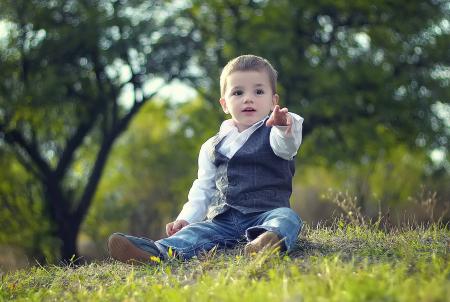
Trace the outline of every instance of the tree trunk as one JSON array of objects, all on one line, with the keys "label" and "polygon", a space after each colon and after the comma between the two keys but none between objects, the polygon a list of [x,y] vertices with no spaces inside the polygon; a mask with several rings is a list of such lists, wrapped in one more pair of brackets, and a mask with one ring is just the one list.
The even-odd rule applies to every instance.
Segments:
[{"label": "tree trunk", "polygon": [[79,260],[76,244],[77,237],[80,226],[81,219],[78,219],[70,210],[70,201],[66,198],[61,189],[61,183],[51,175],[51,176],[47,178],[45,185],[46,191],[46,197],[48,204],[49,216],[53,225],[53,234],[60,240],[60,244],[59,248],[60,252],[59,258],[66,263],[75,262]]},{"label": "tree trunk", "polygon": [[68,263],[79,263],[80,261],[79,255],[77,249],[77,237],[79,230],[80,224],[75,221],[72,217],[67,217],[69,218],[65,221],[57,223],[57,237],[61,240],[60,253],[60,258],[64,261]]}]

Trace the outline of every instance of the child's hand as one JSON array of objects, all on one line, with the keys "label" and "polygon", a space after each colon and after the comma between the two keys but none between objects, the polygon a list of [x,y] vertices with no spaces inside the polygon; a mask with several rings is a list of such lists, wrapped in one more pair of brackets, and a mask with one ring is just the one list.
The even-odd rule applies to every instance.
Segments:
[{"label": "child's hand", "polygon": [[276,105],[274,108],[272,113],[266,123],[267,126],[290,126],[292,122],[291,117],[288,113],[288,108],[282,108],[281,110],[279,105]]},{"label": "child's hand", "polygon": [[190,223],[185,220],[176,220],[176,221],[169,223],[166,226],[166,232],[168,236],[171,236],[176,233]]}]

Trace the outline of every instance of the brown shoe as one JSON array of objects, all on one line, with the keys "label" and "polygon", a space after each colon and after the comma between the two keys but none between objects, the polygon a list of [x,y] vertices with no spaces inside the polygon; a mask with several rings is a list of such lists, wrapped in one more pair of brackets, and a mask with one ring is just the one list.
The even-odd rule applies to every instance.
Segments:
[{"label": "brown shoe", "polygon": [[259,252],[263,250],[269,250],[269,249],[273,250],[277,248],[282,249],[283,247],[283,242],[276,233],[268,231],[266,231],[260,235],[255,239],[247,244],[246,245],[244,249],[244,253],[247,255],[251,255],[251,254]]},{"label": "brown shoe", "polygon": [[159,252],[150,253],[141,249],[137,247],[125,236],[119,233],[114,233],[109,237],[108,242],[108,247],[110,256],[114,259],[128,264],[143,264],[154,263],[158,262],[159,256]]}]

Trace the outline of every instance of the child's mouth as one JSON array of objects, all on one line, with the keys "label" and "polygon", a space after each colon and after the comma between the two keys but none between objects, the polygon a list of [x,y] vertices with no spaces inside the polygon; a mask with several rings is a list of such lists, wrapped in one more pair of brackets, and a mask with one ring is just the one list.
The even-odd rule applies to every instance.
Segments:
[{"label": "child's mouth", "polygon": [[253,112],[257,111],[253,108],[252,108],[248,107],[250,108],[245,108],[241,111],[244,112]]}]

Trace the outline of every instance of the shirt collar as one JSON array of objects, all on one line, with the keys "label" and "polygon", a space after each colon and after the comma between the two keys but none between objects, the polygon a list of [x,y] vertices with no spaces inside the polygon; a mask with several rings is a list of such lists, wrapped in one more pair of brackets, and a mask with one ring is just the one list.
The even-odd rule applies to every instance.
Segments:
[{"label": "shirt collar", "polygon": [[[219,133],[219,137],[222,138],[233,132],[239,133],[238,132],[238,130],[234,123],[232,119],[228,119],[224,121],[223,121],[220,127]],[[264,123],[268,116],[268,115],[262,118],[262,119],[243,131],[243,132],[248,131],[253,131],[258,128]]]}]

